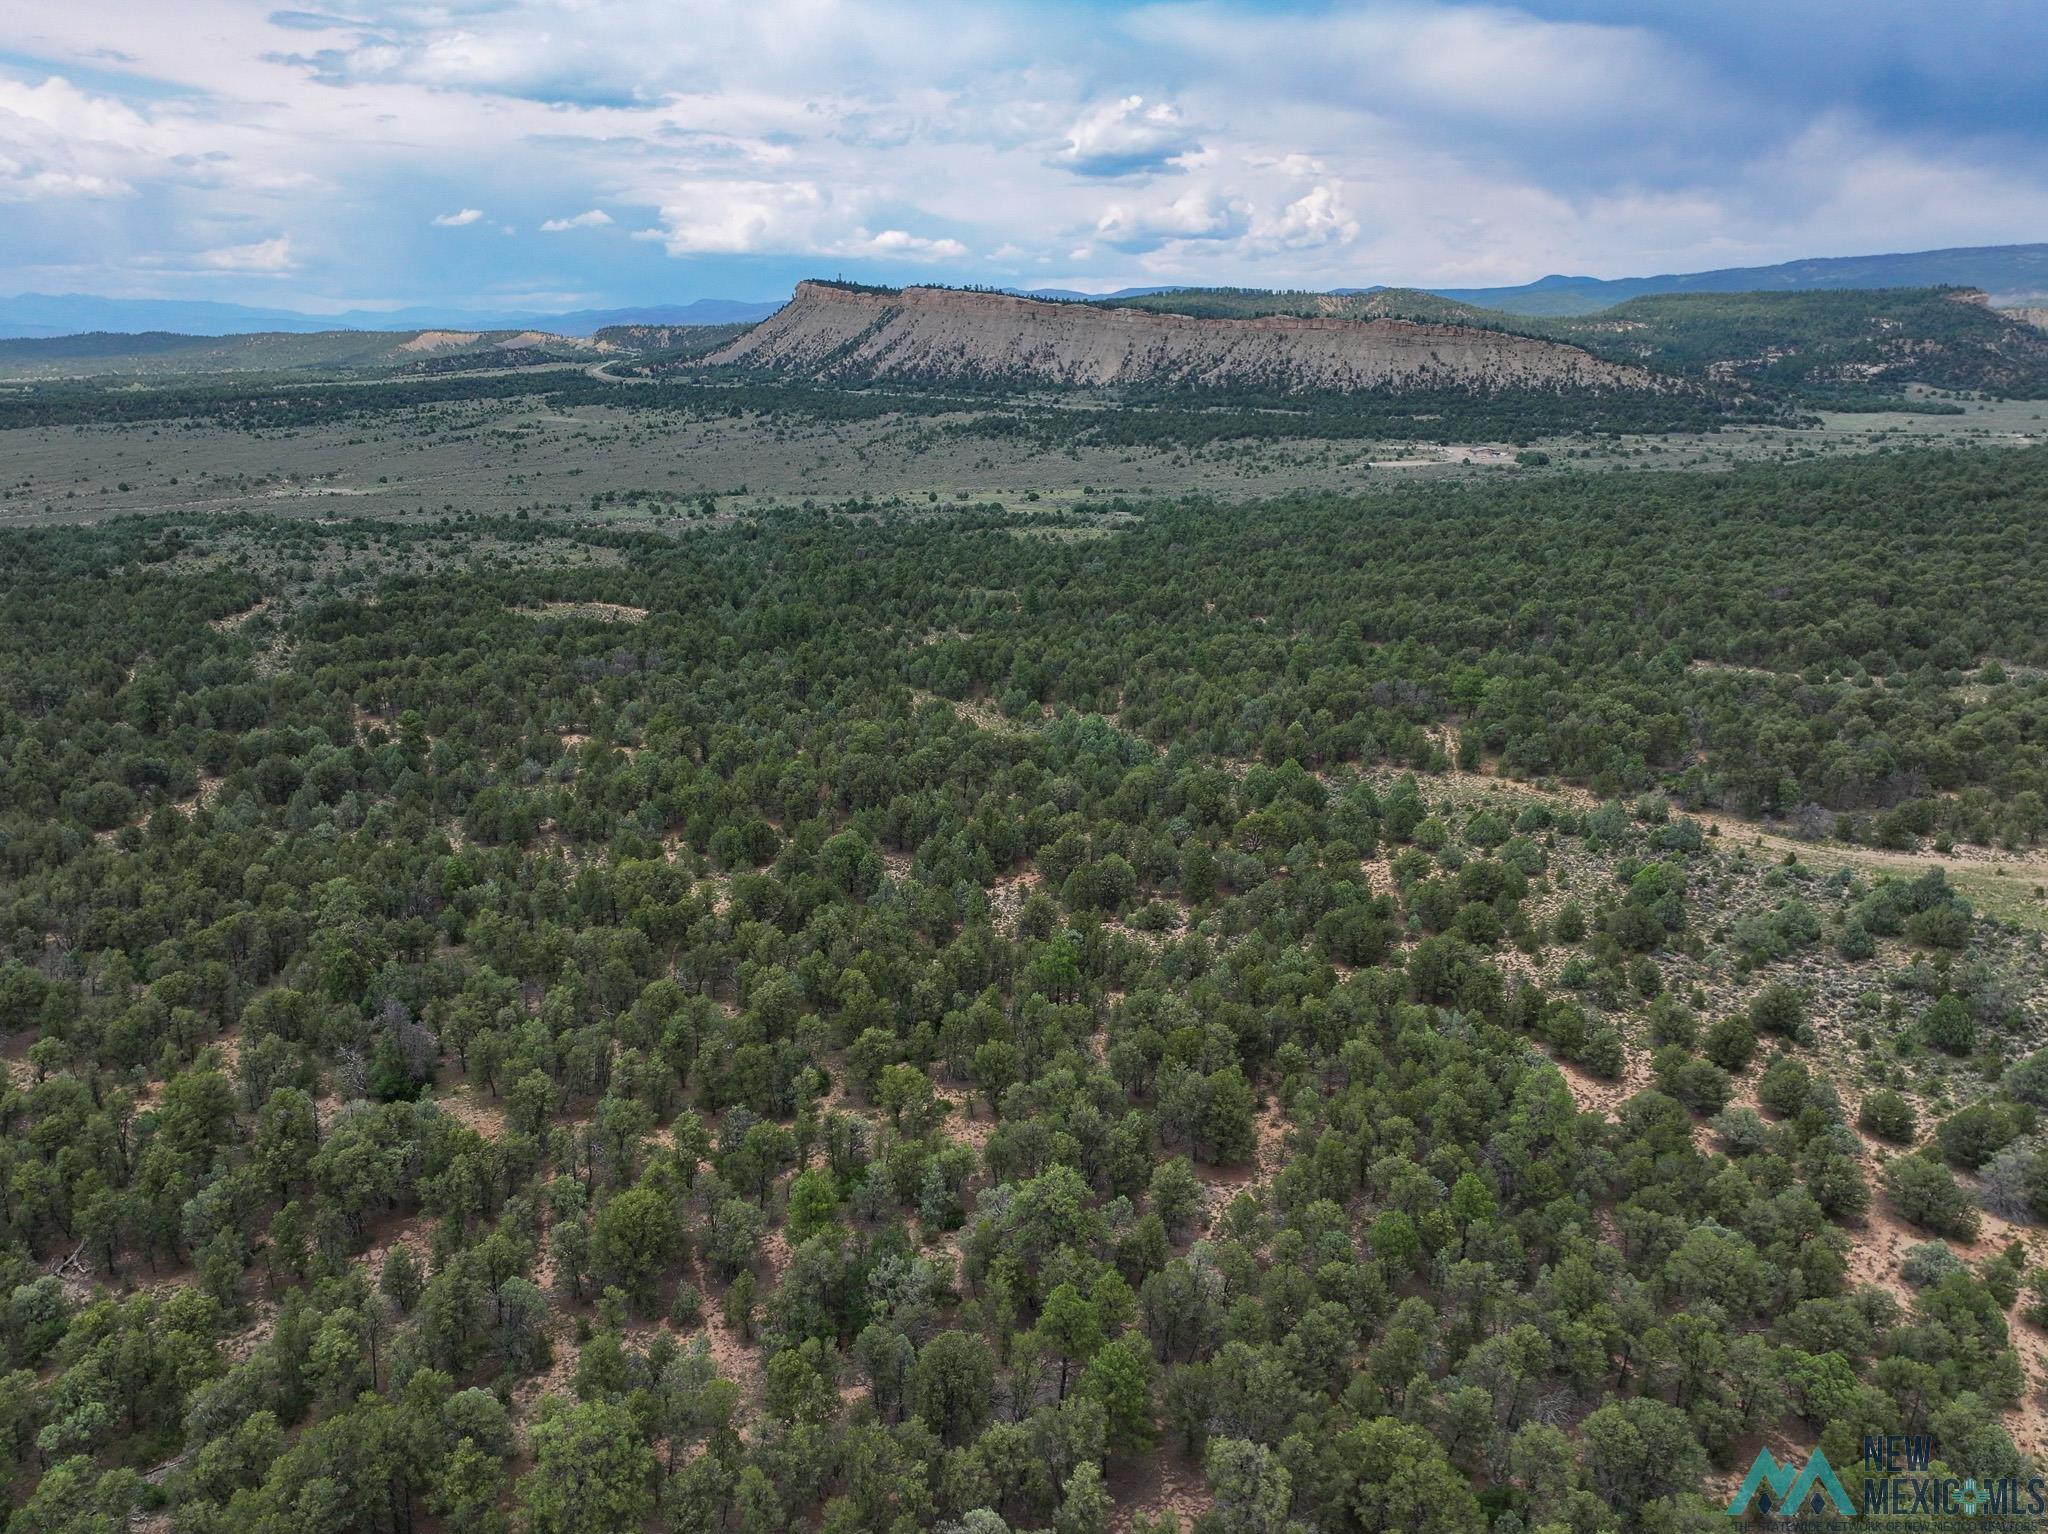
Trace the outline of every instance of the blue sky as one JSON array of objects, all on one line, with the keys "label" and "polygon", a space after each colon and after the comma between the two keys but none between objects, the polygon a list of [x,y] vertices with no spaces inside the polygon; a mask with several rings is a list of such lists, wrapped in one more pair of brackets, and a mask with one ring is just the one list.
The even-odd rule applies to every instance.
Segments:
[{"label": "blue sky", "polygon": [[2048,239],[2048,4],[1977,0],[1956,6],[1744,0],[1554,0],[1522,6],[1425,3],[926,3],[922,0],[388,0],[291,10],[225,0],[86,0],[6,7],[0,27],[0,290],[201,298],[316,310],[420,304],[550,309],[784,294],[803,275],[1105,289],[1144,283],[1336,286],[1513,283],[1558,271],[1616,277],[1837,254]]}]

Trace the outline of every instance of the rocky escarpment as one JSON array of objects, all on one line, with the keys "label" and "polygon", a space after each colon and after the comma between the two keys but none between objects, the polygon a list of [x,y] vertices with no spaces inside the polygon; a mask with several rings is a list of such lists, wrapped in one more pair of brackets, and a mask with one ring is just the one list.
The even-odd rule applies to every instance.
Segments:
[{"label": "rocky escarpment", "polygon": [[1212,318],[1018,298],[1002,294],[923,287],[879,291],[804,281],[786,307],[703,361],[845,381],[1006,382],[1077,387],[1156,385],[1334,391],[1405,389],[1663,390],[1684,387],[1649,370],[1600,358],[1569,344],[1470,327],[1382,318],[1363,320],[1322,317]]}]

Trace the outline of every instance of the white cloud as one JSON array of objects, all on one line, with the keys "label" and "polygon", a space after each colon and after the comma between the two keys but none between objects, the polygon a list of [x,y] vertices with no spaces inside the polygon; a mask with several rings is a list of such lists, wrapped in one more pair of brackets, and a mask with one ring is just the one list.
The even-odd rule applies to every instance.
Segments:
[{"label": "white cloud", "polygon": [[1626,121],[1660,143],[1707,120],[1719,124],[1726,119],[1729,92],[1714,88],[1701,68],[1651,27],[1557,21],[1496,4],[1427,4],[1417,0],[1355,5],[1316,19],[1194,0],[1142,11],[1135,26],[1145,40],[1198,67],[1205,77],[1235,80],[1269,104],[1292,100],[1349,113],[1365,112],[1427,131],[1441,143],[1462,130],[1482,130],[1498,152],[1518,155],[1558,131],[1606,131]]},{"label": "white cloud", "polygon": [[96,174],[33,165],[0,151],[0,200],[31,200],[49,198],[118,198],[133,195],[134,188],[125,181]]},{"label": "white cloud", "polygon": [[1147,102],[1144,96],[1134,94],[1087,110],[1073,123],[1056,163],[1085,176],[1121,176],[1167,168],[1174,160],[1200,149],[1176,106],[1166,101]]},{"label": "white cloud", "polygon": [[897,229],[884,230],[878,234],[870,234],[865,228],[857,228],[851,238],[839,247],[842,253],[872,256],[899,256],[920,259],[952,259],[968,255],[968,247],[957,239],[922,237]]},{"label": "white cloud", "polygon": [[770,249],[809,249],[814,245],[813,232],[827,202],[818,185],[809,182],[701,181],[675,186],[660,208],[662,242],[670,255],[750,253]]},{"label": "white cloud", "polygon": [[249,273],[284,273],[294,269],[291,235],[285,234],[266,240],[247,244],[214,248],[200,253],[196,259],[199,266],[215,271]]},{"label": "white cloud", "polygon": [[1095,234],[1106,243],[1128,249],[1143,249],[1172,240],[1225,240],[1244,233],[1251,226],[1252,212],[1251,204],[1210,190],[1190,190],[1175,198],[1143,204],[1112,203],[1095,223]]},{"label": "white cloud", "polygon": [[10,201],[124,197],[133,193],[135,175],[153,160],[161,163],[167,142],[140,113],[113,99],[84,92],[64,78],[52,76],[33,86],[0,77],[0,197]]},{"label": "white cloud", "polygon": [[1267,158],[1256,155],[1248,156],[1248,163],[1258,168],[1269,170],[1275,174],[1295,178],[1323,175],[1325,168],[1324,163],[1310,155],[1297,152]]},{"label": "white cloud", "polygon": [[594,208],[578,215],[547,220],[540,227],[543,232],[554,233],[586,228],[604,227],[613,223],[613,219],[603,210]]},{"label": "white cloud", "polygon": [[[1272,8],[1241,0],[1164,0],[1055,17],[1023,0],[960,9],[931,0],[489,0],[368,0],[338,20],[220,0],[100,0],[91,6],[0,9],[0,52],[55,61],[48,77],[0,68],[0,288],[37,286],[42,273],[292,277],[303,295],[575,282],[623,297],[650,284],[651,255],[873,261],[879,273],[941,262],[965,279],[1028,270],[1036,280],[1092,289],[1145,281],[1326,285],[1519,281],[1550,271],[1637,272],[1767,261],[1805,254],[2033,239],[2048,225],[2048,162],[2026,110],[2000,139],[1971,139],[1942,111],[1908,119],[1895,102],[1948,90],[1962,106],[1999,95],[1966,82],[1990,69],[2012,101],[2039,22],[2010,16],[1988,44],[1986,23],[1948,16],[1953,45],[1898,0],[1867,0],[1885,23],[1857,34],[1858,78],[1911,84],[1857,87],[1815,25],[1795,25],[1772,45],[1805,52],[1811,89],[1784,88],[1797,65],[1709,35],[1755,32],[1684,8],[1599,8],[1634,24],[1546,20],[1548,1],[1346,0],[1340,6]],[[416,243],[428,227],[504,229],[507,208],[587,208],[540,225],[553,233],[615,219],[639,240],[551,241],[540,271],[535,241],[464,242],[463,264],[422,263]],[[451,187],[476,205],[447,210],[422,189]],[[1756,21],[1762,0],[1723,0]]]},{"label": "white cloud", "polygon": [[1254,230],[1257,235],[1288,249],[1299,250],[1331,244],[1348,243],[1357,238],[1359,223],[1347,213],[1340,187],[1328,183],[1315,186],[1303,196],[1287,204],[1274,219]]}]

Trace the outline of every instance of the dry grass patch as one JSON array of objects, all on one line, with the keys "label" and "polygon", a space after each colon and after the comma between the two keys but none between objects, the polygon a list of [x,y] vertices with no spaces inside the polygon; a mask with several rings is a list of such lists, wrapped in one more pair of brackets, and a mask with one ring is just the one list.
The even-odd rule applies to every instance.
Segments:
[{"label": "dry grass patch", "polygon": [[526,616],[557,619],[566,618],[605,622],[638,623],[649,617],[649,609],[615,603],[593,602],[556,602],[512,609]]}]

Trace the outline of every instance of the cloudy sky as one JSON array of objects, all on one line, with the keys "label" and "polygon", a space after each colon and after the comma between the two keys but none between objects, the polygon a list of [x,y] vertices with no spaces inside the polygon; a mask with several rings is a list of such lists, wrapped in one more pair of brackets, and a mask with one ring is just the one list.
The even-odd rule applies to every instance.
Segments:
[{"label": "cloudy sky", "polygon": [[372,0],[335,10],[278,10],[240,0],[40,0],[0,8],[0,290],[205,298],[316,310],[423,303],[544,308],[780,296],[803,274],[1104,289],[1147,282],[1329,286],[1510,284],[1553,272],[1621,276],[1839,254],[2048,239],[2048,3],[1981,0],[1946,6],[1876,0],[1545,0],[1527,5],[991,0]]}]

